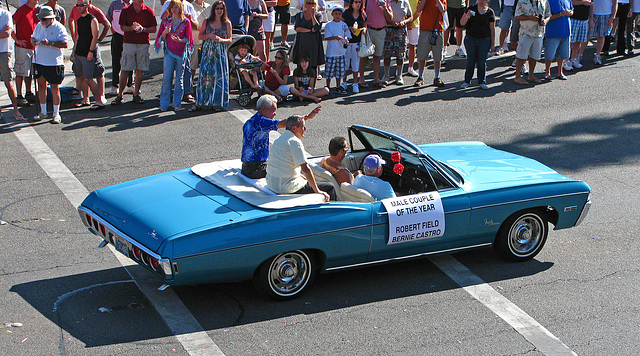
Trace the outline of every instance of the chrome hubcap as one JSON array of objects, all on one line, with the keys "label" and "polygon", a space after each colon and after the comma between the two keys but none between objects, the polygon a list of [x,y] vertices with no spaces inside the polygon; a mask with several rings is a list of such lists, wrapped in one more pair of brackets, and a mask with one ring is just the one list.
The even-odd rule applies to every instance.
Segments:
[{"label": "chrome hubcap", "polygon": [[509,247],[515,254],[522,255],[527,255],[534,251],[538,245],[543,235],[543,227],[542,223],[537,216],[530,215],[526,215],[517,220],[512,226],[509,238]]},{"label": "chrome hubcap", "polygon": [[295,294],[305,286],[309,278],[309,269],[310,263],[308,257],[302,251],[296,251],[283,254],[274,259],[270,267],[269,274],[271,289],[279,295],[288,295]]}]

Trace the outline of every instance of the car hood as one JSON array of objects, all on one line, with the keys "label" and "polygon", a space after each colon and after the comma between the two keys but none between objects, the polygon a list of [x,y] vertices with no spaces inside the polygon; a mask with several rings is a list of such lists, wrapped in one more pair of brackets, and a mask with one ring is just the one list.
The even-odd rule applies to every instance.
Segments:
[{"label": "car hood", "polygon": [[83,201],[82,206],[89,209],[107,221],[123,233],[133,238],[153,251],[158,251],[164,240],[178,234],[195,229],[219,226],[240,217],[239,213],[229,208],[226,203],[228,196],[219,189],[211,194],[204,195],[194,188],[184,183],[180,178],[181,172],[170,172],[115,185],[94,191]]},{"label": "car hood", "polygon": [[421,145],[421,149],[431,157],[452,167],[462,176],[465,182],[464,187],[469,190],[483,190],[503,188],[509,186],[528,185],[538,183],[546,183],[562,181],[570,181],[570,179],[558,173],[552,169],[535,160],[511,153],[492,148],[481,142],[454,142],[448,143]]}]

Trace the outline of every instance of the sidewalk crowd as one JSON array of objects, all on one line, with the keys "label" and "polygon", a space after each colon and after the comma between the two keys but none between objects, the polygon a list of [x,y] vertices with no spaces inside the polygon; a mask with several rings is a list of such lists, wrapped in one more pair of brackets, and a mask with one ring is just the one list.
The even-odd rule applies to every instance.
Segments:
[{"label": "sidewalk crowd", "polygon": [[[441,88],[446,86],[440,75],[449,44],[455,46],[455,57],[466,58],[466,68],[461,90],[470,87],[475,71],[479,88],[487,90],[486,63],[488,57],[514,51],[515,83],[525,85],[543,81],[535,75],[536,63],[544,58],[544,79],[567,79],[565,72],[582,68],[584,53],[590,38],[596,38],[593,64],[600,65],[609,54],[612,39],[616,39],[616,55],[634,55],[636,24],[640,10],[640,0],[504,0],[496,10],[489,7],[489,0],[352,0],[340,2],[329,9],[323,0],[297,0],[298,12],[292,16],[290,0],[218,0],[210,4],[203,0],[165,0],[159,15],[142,0],[113,0],[106,12],[93,5],[90,0],[77,0],[73,9],[65,9],[54,0],[38,4],[38,0],[21,0],[15,13],[0,8],[0,76],[6,87],[16,119],[24,119],[18,108],[40,103],[34,121],[50,118],[52,123],[60,123],[61,84],[65,74],[63,50],[71,47],[72,71],[76,78],[76,86],[83,99],[75,106],[98,110],[108,105],[105,93],[115,96],[110,105],[121,105],[126,91],[133,93],[133,103],[144,104],[141,92],[144,72],[149,71],[151,34],[155,34],[154,51],[163,53],[163,78],[159,104],[161,111],[182,109],[182,103],[193,104],[188,111],[210,108],[216,113],[229,105],[229,93],[236,81],[256,92],[273,94],[278,101],[294,98],[318,102],[333,90],[338,96],[359,93],[362,88],[383,88],[390,84],[405,85],[403,76],[415,77],[414,87],[424,87],[426,62],[433,60],[433,86]],[[109,33],[112,62],[111,86],[105,90],[104,67],[98,46]],[[236,34],[252,35],[252,41],[235,46]],[[365,68],[370,62],[374,80],[365,82]],[[293,44],[286,42],[290,23],[296,33]],[[273,44],[275,29],[279,23],[281,44]],[[52,114],[47,108],[48,89],[53,106]],[[557,66],[555,75],[550,74],[553,63]],[[324,9],[331,20],[324,23]],[[273,61],[268,59],[271,51],[276,51]],[[236,47],[232,55],[227,55],[230,47]],[[292,72],[288,65],[291,61],[296,68]],[[352,73],[351,84],[346,76]],[[392,73],[392,58],[396,65]],[[326,86],[318,84],[324,78]]]}]

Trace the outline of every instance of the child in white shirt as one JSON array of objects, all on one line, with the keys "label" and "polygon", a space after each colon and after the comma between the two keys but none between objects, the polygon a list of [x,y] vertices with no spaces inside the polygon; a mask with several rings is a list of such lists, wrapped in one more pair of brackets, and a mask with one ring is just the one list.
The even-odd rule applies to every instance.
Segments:
[{"label": "child in white shirt", "polygon": [[[259,58],[248,53],[250,47],[247,43],[242,43],[238,45],[238,52],[235,57],[235,61],[236,65],[249,63],[256,62],[260,62]],[[240,68],[240,72],[243,76],[246,81],[252,88],[257,89],[261,89],[261,88],[258,82],[257,74],[256,70],[250,69]]]},{"label": "child in white shirt", "polygon": [[327,87],[330,87],[331,78],[336,78],[336,93],[341,94],[347,94],[347,81],[341,82],[345,77],[345,72],[346,62],[345,57],[348,41],[351,37],[351,32],[345,22],[342,21],[342,14],[344,10],[341,6],[336,6],[332,11],[333,20],[325,25],[324,34],[324,40],[327,41],[326,52],[325,75]]}]

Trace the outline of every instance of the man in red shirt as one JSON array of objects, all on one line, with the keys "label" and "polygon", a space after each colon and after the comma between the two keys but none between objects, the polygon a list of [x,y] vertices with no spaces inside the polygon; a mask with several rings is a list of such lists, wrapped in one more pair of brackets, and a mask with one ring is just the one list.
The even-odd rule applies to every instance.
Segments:
[{"label": "man in red shirt", "polygon": [[444,87],[445,85],[439,76],[441,66],[443,43],[443,19],[444,13],[447,9],[447,0],[421,0],[416,10],[411,19],[412,22],[420,16],[420,33],[417,48],[418,68],[419,66],[418,78],[413,86],[420,87],[424,85],[423,75],[426,62],[429,52],[433,54],[434,72],[435,72],[433,84],[437,87]]},{"label": "man in red shirt", "polygon": [[[15,52],[16,56],[14,70],[16,74],[16,80],[17,102],[19,106],[24,107],[31,106],[27,100],[31,101],[35,101],[35,96],[31,91],[31,70],[34,46],[31,43],[31,36],[36,26],[39,22],[37,15],[37,0],[28,0],[26,4],[17,9],[13,16],[16,31],[12,35],[16,45]],[[22,95],[23,82],[25,83],[26,89],[26,100]]]},{"label": "man in red shirt", "polygon": [[122,103],[122,95],[126,85],[127,78],[132,71],[135,71],[134,91],[133,102],[144,105],[144,101],[139,94],[143,76],[143,72],[148,70],[150,61],[149,56],[149,34],[156,32],[157,24],[153,10],[149,7],[143,4],[143,0],[133,0],[133,2],[122,10],[119,22],[124,33],[123,54],[122,52],[120,83],[118,90],[118,94],[111,104],[118,105]]}]

